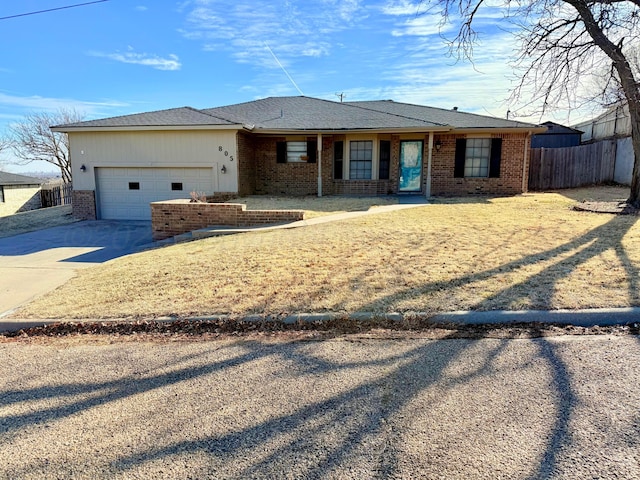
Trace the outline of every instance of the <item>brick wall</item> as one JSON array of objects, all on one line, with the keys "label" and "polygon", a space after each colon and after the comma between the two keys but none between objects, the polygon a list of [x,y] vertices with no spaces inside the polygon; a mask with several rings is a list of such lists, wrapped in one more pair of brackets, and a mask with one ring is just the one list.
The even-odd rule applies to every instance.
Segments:
[{"label": "brick wall", "polygon": [[290,222],[304,219],[304,210],[246,210],[246,205],[242,204],[208,203],[193,203],[185,199],[151,203],[152,225],[153,239],[157,241],[177,235],[207,227],[220,225],[235,227],[241,227]]},{"label": "brick wall", "polygon": [[260,194],[285,195],[306,195],[317,194],[317,163],[276,163],[276,142],[281,141],[286,141],[286,137],[264,137],[255,139],[256,177],[256,184],[255,193]]},{"label": "brick wall", "polygon": [[[494,138],[502,138],[502,154],[499,178],[454,178],[454,171],[456,138],[465,138],[461,135],[447,135],[435,136],[435,141],[439,140],[442,144],[440,151],[433,150],[432,169],[432,195],[461,195],[476,194],[515,195],[523,192],[523,157],[528,140],[526,134],[505,134],[503,135],[493,135]],[[528,165],[526,166],[524,184],[526,190],[528,171]],[[424,175],[426,179],[426,169]]]},{"label": "brick wall", "polygon": [[96,220],[96,209],[95,192],[92,190],[73,190],[72,195],[72,211],[73,217],[83,220]]},{"label": "brick wall", "polygon": [[246,133],[239,132],[237,135],[237,145],[238,153],[237,157],[238,165],[238,192],[241,196],[254,194],[256,187],[256,156],[255,139]]}]

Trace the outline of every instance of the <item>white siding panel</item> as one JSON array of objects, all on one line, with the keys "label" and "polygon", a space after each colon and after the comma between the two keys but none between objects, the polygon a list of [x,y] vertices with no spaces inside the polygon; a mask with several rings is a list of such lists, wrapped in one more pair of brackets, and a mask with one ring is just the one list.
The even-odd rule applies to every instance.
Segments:
[{"label": "white siding panel", "polygon": [[[98,209],[99,218],[108,219],[149,220],[151,215],[150,203],[156,201],[190,197],[190,192],[195,191],[210,194],[216,191],[215,171],[211,168],[129,168],[103,167],[96,169],[96,174]],[[182,190],[172,190],[172,183],[182,183]],[[132,184],[139,184],[139,189],[132,188]]]}]

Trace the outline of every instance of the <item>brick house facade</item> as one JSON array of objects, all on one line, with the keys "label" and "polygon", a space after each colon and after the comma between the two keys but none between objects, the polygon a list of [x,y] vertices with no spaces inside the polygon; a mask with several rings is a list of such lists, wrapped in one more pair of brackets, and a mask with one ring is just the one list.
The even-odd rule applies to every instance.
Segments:
[{"label": "brick house facade", "polygon": [[74,182],[74,215],[83,218],[150,219],[150,203],[174,199],[188,199],[190,194],[199,193],[213,199],[256,194],[279,195],[382,195],[408,193],[423,195],[465,195],[474,194],[513,195],[527,191],[529,146],[532,135],[544,131],[545,127],[450,110],[386,101],[340,103],[307,97],[273,97],[246,103],[201,110],[186,107],[51,127],[69,134]]}]

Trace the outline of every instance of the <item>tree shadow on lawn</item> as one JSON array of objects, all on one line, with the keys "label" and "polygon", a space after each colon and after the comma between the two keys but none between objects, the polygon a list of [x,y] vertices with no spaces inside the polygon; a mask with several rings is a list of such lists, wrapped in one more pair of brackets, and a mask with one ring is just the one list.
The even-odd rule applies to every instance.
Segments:
[{"label": "tree shadow on lawn", "polygon": [[[188,452],[183,464],[195,455],[205,457],[209,476],[241,478],[263,478],[276,477],[317,478],[330,477],[339,470],[381,478],[410,474],[402,462],[407,453],[405,444],[410,435],[402,430],[414,424],[406,416],[418,414],[415,420],[428,419],[438,425],[443,419],[434,417],[433,409],[451,400],[446,397],[458,387],[471,386],[476,379],[510,371],[513,367],[500,365],[500,358],[509,340],[493,340],[479,349],[477,340],[457,340],[425,342],[400,352],[362,360],[333,360],[313,354],[313,343],[295,342],[280,344],[265,344],[258,342],[238,342],[244,349],[230,358],[195,366],[184,366],[169,372],[134,378],[127,376],[113,381],[70,383],[61,386],[1,392],[4,405],[40,400],[72,397],[77,393],[95,394],[90,398],[1,418],[2,443],[9,442],[24,429],[32,425],[46,423],[55,428],[56,422],[99,406],[128,398],[132,402],[143,393],[225,372],[228,379],[237,378],[235,368],[268,357],[279,364],[292,377],[312,386],[318,376],[333,375],[337,384],[334,393],[292,408],[275,409],[275,415],[242,428],[228,428],[226,433],[205,435],[180,441],[164,442],[159,439],[157,447],[145,447],[108,464],[109,472],[133,472],[157,461],[169,463]],[[553,429],[548,432],[546,453],[530,448],[526,471],[536,471],[529,478],[545,478],[553,472],[558,455],[569,442],[569,423],[576,400],[567,369],[552,344],[543,339],[537,339],[539,355],[552,371],[548,386],[541,380],[540,401],[554,399],[556,419]],[[479,391],[479,398],[467,398],[468,404],[454,406],[454,418],[464,417],[477,425],[482,419],[473,408],[483,397]],[[428,443],[421,447],[420,454],[427,466],[439,460],[437,451]],[[499,438],[503,462],[508,462],[514,437]],[[477,432],[457,432],[474,444],[487,441]],[[37,466],[27,464],[22,471],[11,471],[18,476],[36,473]],[[524,412],[521,419],[510,419],[524,432],[529,426]],[[528,354],[518,360],[518,368],[526,368],[533,359]],[[514,394],[513,387],[492,383],[491,388],[505,388],[504,397]],[[459,437],[446,447],[453,452],[458,448]],[[459,364],[469,360],[466,370],[459,374]],[[246,399],[247,412],[251,412],[252,400]],[[368,369],[369,375],[359,375],[359,368]],[[282,392],[282,402],[289,402],[286,392]],[[409,405],[415,400],[422,402],[419,407]],[[487,463],[487,473],[497,466]],[[500,425],[493,425],[494,431],[500,431]],[[150,431],[145,437],[159,435]],[[218,415],[213,408],[210,415]]]},{"label": "tree shadow on lawn", "polygon": [[[580,265],[610,250],[616,254],[627,274],[629,298],[631,304],[640,304],[639,278],[640,270],[630,259],[622,243],[624,237],[637,221],[637,217],[621,216],[614,216],[610,221],[585,233],[572,241],[546,251],[531,254],[499,266],[448,280],[427,283],[417,287],[411,287],[374,300],[360,309],[364,311],[394,310],[404,301],[411,300],[439,291],[455,295],[455,289],[472,284],[490,280],[498,276],[514,272],[523,267],[557,259],[557,261],[539,272],[518,283],[507,286],[472,306],[473,310],[494,310],[497,304],[500,309],[514,303],[524,303],[527,298],[534,309],[552,309],[549,292],[553,290],[560,281],[568,276]],[[571,254],[566,258],[561,258],[565,254]]]}]

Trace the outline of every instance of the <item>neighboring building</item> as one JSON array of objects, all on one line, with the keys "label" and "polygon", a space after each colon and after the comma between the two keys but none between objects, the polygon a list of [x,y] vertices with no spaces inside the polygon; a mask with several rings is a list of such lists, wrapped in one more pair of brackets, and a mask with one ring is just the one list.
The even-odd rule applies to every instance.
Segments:
[{"label": "neighboring building", "polygon": [[632,177],[634,162],[634,156],[633,147],[631,139],[631,124],[628,106],[626,102],[621,102],[609,108],[609,109],[602,114],[591,120],[583,122],[574,126],[584,131],[582,141],[586,143],[591,143],[605,140],[615,142],[615,158],[614,181],[618,183],[630,185]]},{"label": "neighboring building", "polygon": [[531,141],[531,148],[560,148],[578,146],[581,142],[582,131],[569,127],[564,126],[553,122],[548,121],[540,124],[547,127],[547,131],[533,135]]},{"label": "neighboring building", "polygon": [[528,157],[531,135],[545,131],[546,127],[461,112],[388,101],[378,101],[342,103],[301,96],[297,97],[273,97],[240,104],[201,110],[187,107],[56,126],[51,130],[69,133],[72,163],[74,216],[81,218],[150,219],[150,202],[178,198],[189,198],[191,191],[228,198],[229,194],[311,195],[372,195],[405,193],[427,195],[461,195],[478,193],[512,195],[527,191]]},{"label": "neighboring building", "polygon": [[0,216],[6,216],[21,212],[37,209],[41,207],[40,189],[43,182],[37,178],[14,174],[0,171]]}]

